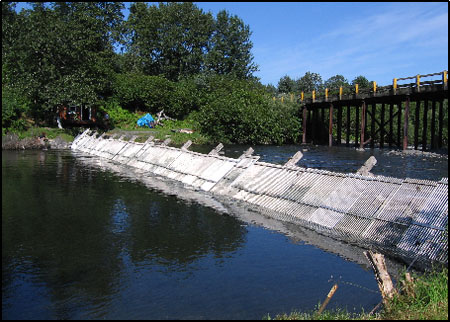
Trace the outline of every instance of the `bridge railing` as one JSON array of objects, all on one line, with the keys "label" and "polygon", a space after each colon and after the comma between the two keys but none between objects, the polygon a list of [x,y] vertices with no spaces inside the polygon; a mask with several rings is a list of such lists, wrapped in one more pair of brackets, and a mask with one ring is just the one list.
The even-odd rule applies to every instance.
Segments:
[{"label": "bridge railing", "polygon": [[[361,89],[358,83],[351,87],[342,87],[332,90],[325,88],[323,92],[313,91],[309,93],[300,92],[300,95],[288,94],[290,96],[281,95],[280,99],[282,102],[290,100],[292,103],[294,100],[300,103],[310,103],[343,100],[355,99],[363,97],[368,97],[403,94],[405,89],[411,89],[416,92],[420,92],[430,86],[442,86],[444,90],[448,89],[448,78],[447,71],[445,70],[441,72],[422,75],[417,75],[409,77],[397,78],[393,79],[392,85],[382,86],[378,86],[376,82],[372,82],[370,88],[365,88]],[[438,76],[442,76],[438,79],[430,80],[424,80],[424,78],[435,77]],[[399,82],[413,80],[412,82],[402,83]],[[277,100],[274,96],[272,100]]]}]

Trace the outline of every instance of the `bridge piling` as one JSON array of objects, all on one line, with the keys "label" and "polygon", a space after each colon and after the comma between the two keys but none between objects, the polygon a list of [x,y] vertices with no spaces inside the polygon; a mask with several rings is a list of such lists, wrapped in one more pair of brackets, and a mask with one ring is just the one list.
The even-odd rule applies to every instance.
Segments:
[{"label": "bridge piling", "polygon": [[361,123],[361,130],[360,145],[360,149],[363,149],[364,147],[365,140],[366,116],[367,114],[365,101],[363,99],[362,104]]},{"label": "bridge piling", "polygon": [[332,135],[333,125],[333,104],[330,104],[329,109],[329,147],[333,146],[332,145],[333,139]]},{"label": "bridge piling", "polygon": [[346,114],[347,123],[346,134],[346,144],[347,148],[349,146],[350,138],[350,109],[350,105],[347,105]]},{"label": "bridge piling", "polygon": [[306,105],[304,106],[303,107],[303,128],[302,139],[302,143],[304,144],[306,143],[306,139],[307,123],[307,115],[308,113]]},{"label": "bridge piling", "polygon": [[388,142],[389,148],[391,148],[393,144],[393,108],[393,103],[391,103],[389,109],[389,117],[390,115],[389,122],[389,131]]},{"label": "bridge piling", "polygon": [[[371,124],[371,137],[370,146],[373,150],[374,147],[375,141],[375,128],[376,110],[376,103],[373,103],[372,106]],[[374,86],[376,86],[375,84]]]},{"label": "bridge piling", "polygon": [[415,111],[414,130],[414,149],[416,150],[418,149],[419,135],[420,116],[420,100],[417,100],[416,103]]},{"label": "bridge piling", "polygon": [[341,145],[342,135],[342,106],[338,104],[337,109],[337,145]]},{"label": "bridge piling", "polygon": [[408,141],[408,129],[409,113],[410,99],[408,96],[405,103],[404,128],[403,145],[403,150],[405,150],[407,149]]},{"label": "bridge piling", "polygon": [[422,151],[426,151],[427,145],[427,133],[428,117],[427,119],[428,113],[428,99],[425,99],[424,104],[423,123],[422,142]]},{"label": "bridge piling", "polygon": [[431,149],[435,149],[436,147],[435,127],[436,115],[436,100],[433,99],[432,101],[432,105],[431,124]]},{"label": "bridge piling", "polygon": [[439,149],[442,148],[442,143],[443,136],[442,138],[443,132],[443,100],[440,100],[439,103],[439,118],[438,141],[438,147]]},{"label": "bridge piling", "polygon": [[401,101],[397,103],[398,110],[397,121],[397,146],[400,148],[402,146],[401,141],[401,127],[402,107],[402,103]]},{"label": "bridge piling", "polygon": [[382,103],[381,110],[381,120],[380,137],[380,148],[382,149],[384,148],[384,144],[385,126],[385,103]]},{"label": "bridge piling", "polygon": [[358,147],[359,131],[360,126],[359,122],[360,118],[359,113],[360,115],[360,108],[358,105],[354,108],[356,109],[355,126],[355,147]]}]

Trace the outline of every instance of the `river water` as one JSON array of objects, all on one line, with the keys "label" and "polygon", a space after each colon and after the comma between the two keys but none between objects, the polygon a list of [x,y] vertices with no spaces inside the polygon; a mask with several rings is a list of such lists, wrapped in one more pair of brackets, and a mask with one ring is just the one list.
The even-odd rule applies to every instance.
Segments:
[{"label": "river water", "polygon": [[[273,220],[249,220],[237,210],[226,213],[202,203],[179,197],[167,182],[165,191],[130,176],[123,170],[117,172],[92,165],[92,157],[70,151],[30,151],[2,151],[2,319],[261,319],[269,314],[272,318],[277,314],[311,310],[324,300],[334,282],[339,282],[339,287],[328,308],[346,308],[351,312],[370,311],[381,299],[372,271],[361,259],[362,250],[355,247],[340,250],[333,241],[317,239],[312,232],[301,231]],[[372,173],[390,176],[437,180],[448,176],[448,156],[407,155],[391,153],[387,150],[367,150],[363,152],[348,148],[281,146],[253,146],[262,161],[283,164],[300,148],[305,155],[297,165],[343,172],[355,172],[372,154],[379,160]],[[238,157],[249,146],[225,146],[225,156]],[[208,152],[211,147],[193,147],[197,151]],[[158,182],[158,178],[145,178],[149,182]]]}]

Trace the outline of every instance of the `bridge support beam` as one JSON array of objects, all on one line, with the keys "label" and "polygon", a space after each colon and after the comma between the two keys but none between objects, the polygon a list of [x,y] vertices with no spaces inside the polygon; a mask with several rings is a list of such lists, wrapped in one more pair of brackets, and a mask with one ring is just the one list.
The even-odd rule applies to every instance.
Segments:
[{"label": "bridge support beam", "polygon": [[422,151],[425,151],[427,147],[427,133],[428,117],[427,119],[428,113],[428,100],[427,98],[424,102],[423,124],[422,141]]},{"label": "bridge support beam", "polygon": [[432,104],[431,124],[431,149],[435,149],[436,147],[436,140],[435,131],[436,113],[436,101],[437,100],[433,99]]},{"label": "bridge support beam", "polygon": [[417,100],[416,103],[415,111],[414,130],[414,149],[417,150],[418,148],[419,137],[420,115],[420,100]]},{"label": "bridge support beam", "polygon": [[337,115],[337,145],[341,145],[342,135],[342,107],[343,106],[339,105],[337,107],[338,110]]},{"label": "bridge support beam", "polygon": [[384,144],[385,126],[385,103],[382,103],[381,110],[381,117],[380,140],[380,148],[382,149],[384,148]]},{"label": "bridge support beam", "polygon": [[439,103],[439,120],[438,139],[438,147],[439,149],[442,148],[443,143],[442,139],[443,131],[443,100],[440,100]]},{"label": "bridge support beam", "polygon": [[359,117],[360,109],[360,107],[358,106],[354,107],[356,108],[355,125],[355,147],[357,147],[358,146],[359,132],[360,125],[359,124],[360,115]]},{"label": "bridge support beam", "polygon": [[402,108],[402,103],[401,101],[397,103],[398,110],[397,123],[397,144],[400,149],[402,147],[401,138],[401,126]]},{"label": "bridge support beam", "polygon": [[411,98],[407,97],[405,105],[404,123],[403,140],[403,150],[405,150],[407,149],[408,141],[408,129],[409,111],[410,99]]},{"label": "bridge support beam", "polygon": [[362,103],[361,123],[361,131],[360,144],[360,148],[363,149],[364,147],[365,140],[364,135],[365,137],[366,117],[366,105],[364,100]]},{"label": "bridge support beam", "polygon": [[391,103],[389,109],[389,133],[388,142],[389,148],[391,148],[393,143],[393,103]]},{"label": "bridge support beam", "polygon": [[333,146],[332,145],[333,139],[332,135],[333,125],[333,104],[330,104],[329,111],[329,143],[329,147]]},{"label": "bridge support beam", "polygon": [[375,127],[376,109],[376,103],[374,103],[372,104],[371,127],[371,137],[370,146],[373,150],[374,147],[375,141]]},{"label": "bridge support beam", "polygon": [[350,138],[350,128],[351,130],[350,123],[350,119],[351,121],[350,115],[351,117],[350,110],[350,105],[348,105],[346,111],[347,114],[346,115],[347,124],[345,125],[347,126],[346,133],[346,146],[349,146]]},{"label": "bridge support beam", "polygon": [[303,128],[302,139],[302,143],[304,144],[306,143],[306,139],[307,123],[307,109],[306,104],[303,108]]}]

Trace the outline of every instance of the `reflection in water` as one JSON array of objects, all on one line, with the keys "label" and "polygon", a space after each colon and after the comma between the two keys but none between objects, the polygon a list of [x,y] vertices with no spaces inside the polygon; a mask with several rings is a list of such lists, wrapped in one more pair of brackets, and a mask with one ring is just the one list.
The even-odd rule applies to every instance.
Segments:
[{"label": "reflection in water", "polygon": [[[2,157],[2,287],[6,299],[19,287],[27,288],[37,284],[45,290],[43,295],[52,305],[52,315],[38,315],[31,318],[73,318],[80,310],[79,306],[95,308],[102,307],[103,312],[96,312],[102,317],[111,298],[120,290],[121,276],[124,269],[124,251],[129,252],[130,260],[136,265],[152,265],[152,262],[169,267],[169,271],[183,267],[210,252],[219,257],[224,253],[235,250],[242,243],[244,231],[239,223],[229,217],[216,216],[212,210],[182,203],[173,198],[144,189],[139,185],[119,181],[109,173],[100,172],[94,169],[80,167],[73,162],[67,162],[68,155],[62,156],[58,153],[31,152],[27,151],[23,154],[7,153]],[[27,282],[17,285],[18,274],[27,274]],[[6,303],[2,310],[12,307],[12,303]]]},{"label": "reflection in water", "polygon": [[[73,154],[69,151],[3,151],[2,156],[2,318],[7,319],[82,319],[86,318],[187,319],[239,318],[260,319],[269,312],[272,316],[278,313],[311,309],[324,298],[331,286],[328,281],[332,275],[373,290],[378,290],[370,269],[363,262],[360,250],[341,245],[330,239],[319,238],[309,231],[246,211],[238,203],[226,205],[206,195],[140,172],[104,164],[97,158]],[[299,166],[324,165],[329,163],[345,172],[353,172],[368,158],[367,153],[358,158],[351,154],[338,152],[335,160],[311,147]],[[369,311],[379,301],[380,295],[359,289],[341,286],[329,306],[346,306],[350,310],[364,308]],[[288,147],[255,147],[265,161],[283,163],[299,149]],[[420,161],[408,160],[415,167],[430,168],[430,179],[439,180],[445,170],[439,169],[441,159]],[[382,157],[376,156],[379,162],[374,170],[387,169],[385,175],[393,175],[398,167],[405,167],[401,157],[380,161]],[[350,262],[304,243],[306,241],[355,261]],[[229,147],[224,153],[240,155],[246,148]],[[255,227],[252,222],[271,229]],[[290,241],[275,230],[291,237]]]}]

